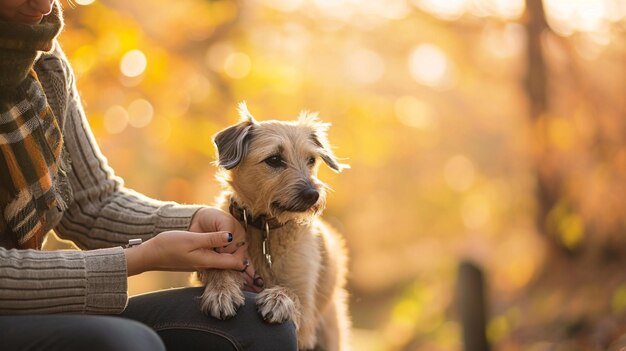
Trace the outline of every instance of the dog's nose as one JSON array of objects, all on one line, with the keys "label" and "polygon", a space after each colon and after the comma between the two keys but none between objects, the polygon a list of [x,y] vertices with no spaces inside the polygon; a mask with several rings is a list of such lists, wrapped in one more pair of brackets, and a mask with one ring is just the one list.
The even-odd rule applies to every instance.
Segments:
[{"label": "dog's nose", "polygon": [[312,188],[308,188],[303,191],[301,195],[302,196],[302,200],[307,204],[312,205],[316,203],[319,198],[319,194],[318,191]]}]

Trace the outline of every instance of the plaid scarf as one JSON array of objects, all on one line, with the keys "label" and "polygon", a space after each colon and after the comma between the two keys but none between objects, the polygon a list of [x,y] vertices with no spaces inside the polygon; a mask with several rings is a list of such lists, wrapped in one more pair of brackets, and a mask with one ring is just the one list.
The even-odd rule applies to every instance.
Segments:
[{"label": "plaid scarf", "polygon": [[44,18],[40,24],[32,25],[18,23],[0,22],[0,206],[4,220],[18,248],[39,248],[43,237],[47,211],[55,207],[61,210],[67,208],[59,189],[60,157],[63,146],[63,138],[57,121],[48,103],[42,86],[33,68],[35,62],[41,53],[51,51],[63,24],[59,4],[55,3],[52,13]]}]

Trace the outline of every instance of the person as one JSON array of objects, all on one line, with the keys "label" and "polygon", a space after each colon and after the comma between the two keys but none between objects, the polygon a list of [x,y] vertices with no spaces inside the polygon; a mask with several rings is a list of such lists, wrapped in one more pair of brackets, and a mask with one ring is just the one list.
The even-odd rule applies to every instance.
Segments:
[{"label": "person", "polygon": [[[63,26],[61,5],[55,0],[0,0],[0,233],[0,344],[3,350],[164,350],[202,349],[219,350],[296,350],[295,327],[292,322],[271,325],[261,320],[255,308],[254,293],[259,292],[263,284],[248,261],[244,230],[233,217],[215,208],[158,201],[128,189],[107,164],[91,132],[80,101],[71,67],[56,39]],[[175,271],[193,271],[207,268],[241,270],[247,288],[245,304],[231,320],[220,321],[201,314],[198,300],[203,288],[181,288],[150,293],[127,299],[127,277],[151,270]],[[81,250],[41,251],[42,243],[48,230],[53,230],[62,238],[72,240]]]}]

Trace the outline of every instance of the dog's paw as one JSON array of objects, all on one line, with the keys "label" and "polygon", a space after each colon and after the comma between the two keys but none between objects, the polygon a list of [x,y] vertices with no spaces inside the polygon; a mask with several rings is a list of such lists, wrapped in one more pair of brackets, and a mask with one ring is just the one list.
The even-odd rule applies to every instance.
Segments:
[{"label": "dog's paw", "polygon": [[298,349],[301,350],[311,350],[315,349],[317,342],[317,336],[313,333],[306,334],[298,333]]},{"label": "dog's paw", "polygon": [[297,322],[297,313],[296,304],[292,298],[287,294],[284,288],[276,287],[264,290],[259,294],[256,301],[258,310],[264,320],[270,323],[281,323],[291,319],[295,322]]},{"label": "dog's paw", "polygon": [[238,287],[236,290],[230,289],[215,289],[207,286],[201,298],[201,310],[202,312],[215,318],[223,320],[231,318],[235,316],[238,308],[244,304],[245,300],[243,293]]}]

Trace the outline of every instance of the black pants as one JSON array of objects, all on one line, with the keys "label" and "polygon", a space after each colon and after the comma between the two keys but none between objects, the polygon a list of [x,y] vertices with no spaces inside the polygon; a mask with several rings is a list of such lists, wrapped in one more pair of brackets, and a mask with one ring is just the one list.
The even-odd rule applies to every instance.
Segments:
[{"label": "black pants", "polygon": [[4,351],[43,350],[133,351],[190,350],[259,350],[297,350],[295,326],[291,321],[281,324],[269,324],[263,321],[256,310],[254,294],[246,293],[245,305],[240,308],[236,316],[230,320],[222,321],[204,315],[200,312],[198,298],[202,292],[202,288],[185,288],[168,290],[136,296],[130,299],[128,307],[121,316],[71,315],[46,315],[0,316],[0,349]]}]

